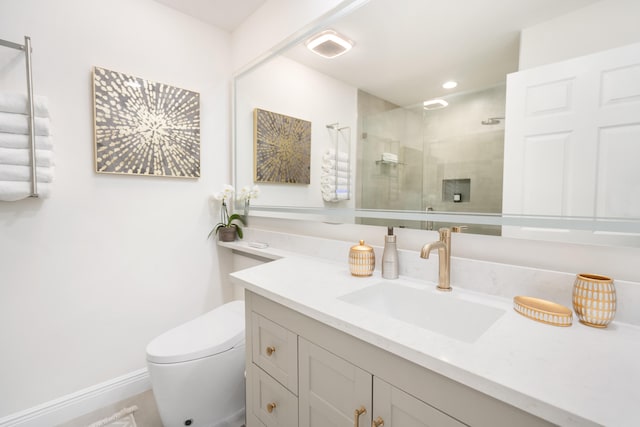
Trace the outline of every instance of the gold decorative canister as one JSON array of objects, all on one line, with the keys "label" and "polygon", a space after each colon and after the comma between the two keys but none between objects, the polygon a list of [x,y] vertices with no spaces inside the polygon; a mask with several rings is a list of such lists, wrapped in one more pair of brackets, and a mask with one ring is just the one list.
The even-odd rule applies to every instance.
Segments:
[{"label": "gold decorative canister", "polygon": [[613,320],[616,309],[616,293],[612,278],[594,274],[586,274],[582,273],[577,275],[573,287],[573,307],[579,319],[583,324],[594,327],[605,328]]},{"label": "gold decorative canister", "polygon": [[365,244],[364,240],[360,240],[359,245],[351,246],[349,254],[349,265],[351,274],[355,276],[372,276],[375,266],[375,255],[372,247]]}]

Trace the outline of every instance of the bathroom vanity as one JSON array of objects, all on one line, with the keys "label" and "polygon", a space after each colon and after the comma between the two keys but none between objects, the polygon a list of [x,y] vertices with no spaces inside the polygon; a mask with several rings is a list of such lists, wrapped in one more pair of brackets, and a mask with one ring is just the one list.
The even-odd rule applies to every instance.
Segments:
[{"label": "bathroom vanity", "polygon": [[[634,355],[640,351],[640,329],[633,325],[613,324],[604,331],[582,325],[575,318],[572,327],[553,327],[526,318],[513,311],[512,300],[455,287],[451,293],[436,292],[434,283],[402,276],[397,280],[383,280],[377,270],[370,278],[351,277],[347,264],[309,256],[279,253],[274,261],[232,273],[232,281],[245,289],[247,336],[247,427],[344,425],[379,426],[443,426],[634,425],[640,418],[633,408],[640,397],[637,387],[640,375]],[[243,243],[224,245],[243,253]],[[256,256],[269,251],[246,250]]]}]

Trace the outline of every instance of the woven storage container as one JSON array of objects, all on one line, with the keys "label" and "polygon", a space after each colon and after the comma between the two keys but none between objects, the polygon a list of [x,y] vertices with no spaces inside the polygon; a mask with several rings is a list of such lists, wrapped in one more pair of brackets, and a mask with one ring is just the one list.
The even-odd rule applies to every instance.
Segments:
[{"label": "woven storage container", "polygon": [[613,320],[616,309],[616,293],[613,281],[610,277],[585,273],[576,275],[573,288],[573,307],[580,322],[589,326],[604,328]]},{"label": "woven storage container", "polygon": [[372,276],[375,266],[375,255],[372,247],[365,244],[364,240],[360,240],[359,245],[351,246],[349,254],[349,265],[351,274],[355,276]]}]

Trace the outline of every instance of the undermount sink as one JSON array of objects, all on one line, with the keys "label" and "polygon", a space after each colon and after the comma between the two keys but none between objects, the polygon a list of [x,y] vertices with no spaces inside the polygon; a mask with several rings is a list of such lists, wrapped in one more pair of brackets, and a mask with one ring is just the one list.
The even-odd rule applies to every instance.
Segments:
[{"label": "undermount sink", "polygon": [[372,311],[464,342],[473,343],[504,314],[505,310],[473,301],[462,299],[453,293],[447,293],[439,292],[434,289],[424,288],[405,285],[395,281],[391,283],[379,283],[345,295],[337,298],[345,302],[359,306]]}]

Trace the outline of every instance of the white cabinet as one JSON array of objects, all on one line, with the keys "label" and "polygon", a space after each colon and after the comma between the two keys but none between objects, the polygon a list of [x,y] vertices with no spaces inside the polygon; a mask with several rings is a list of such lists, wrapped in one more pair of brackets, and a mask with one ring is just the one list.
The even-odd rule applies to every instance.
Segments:
[{"label": "white cabinet", "polygon": [[283,327],[255,313],[251,314],[252,341],[251,345],[253,362],[259,366],[279,382],[294,393],[297,393],[298,380],[297,375],[298,371],[297,362],[298,358],[297,353],[297,335]]},{"label": "white cabinet", "polygon": [[305,316],[270,300],[247,291],[245,295],[247,330],[247,427],[279,426],[292,427],[349,427],[353,426],[402,427],[456,427],[468,425],[498,427],[525,426],[530,427],[551,425],[543,420],[410,362],[388,352]]},{"label": "white cabinet", "polygon": [[270,376],[255,365],[249,365],[252,372],[250,376],[252,380],[250,387],[247,387],[247,393],[252,393],[252,404],[251,411],[266,427],[274,427],[281,426],[285,427],[298,425],[298,401],[295,395],[290,392]]},{"label": "white cabinet", "polygon": [[298,358],[297,335],[285,328],[254,312],[249,311],[245,314],[251,321],[247,320],[248,337],[247,356],[247,424],[251,426],[284,427],[296,426],[298,422],[298,400],[297,396],[298,384]]},{"label": "white cabinet", "polygon": [[371,412],[372,378],[371,374],[316,345],[300,337],[299,342],[299,370],[300,384],[299,403],[299,427],[323,427],[327,426],[346,427],[354,426],[355,410],[361,412],[358,416],[360,425],[371,426]]},{"label": "white cabinet", "polygon": [[328,351],[300,337],[299,342],[299,372],[300,382],[299,407],[299,427],[324,427],[328,426],[349,427],[356,425],[371,426],[373,419],[379,426],[420,427],[436,426],[441,427],[460,427],[464,425],[427,404]]}]

